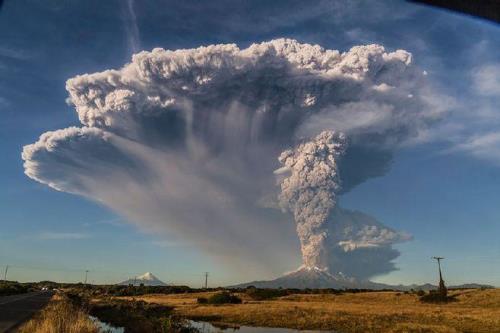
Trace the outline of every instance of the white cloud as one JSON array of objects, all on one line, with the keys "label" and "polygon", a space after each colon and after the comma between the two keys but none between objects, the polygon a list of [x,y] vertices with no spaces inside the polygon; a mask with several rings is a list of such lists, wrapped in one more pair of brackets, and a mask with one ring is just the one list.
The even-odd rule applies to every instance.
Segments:
[{"label": "white cloud", "polygon": [[90,235],[84,233],[66,232],[43,232],[38,235],[38,238],[45,240],[74,240],[85,239],[90,237]]},{"label": "white cloud", "polygon": [[495,96],[500,97],[500,64],[492,63],[494,64],[489,64],[483,65],[474,69],[472,73],[472,77],[474,85],[475,90],[481,95],[488,96]]},{"label": "white cloud", "polygon": [[4,46],[0,46],[0,56],[18,60],[26,60],[32,57],[30,54],[22,50],[10,47]]},{"label": "white cloud", "polygon": [[86,227],[90,227],[98,225],[108,225],[118,227],[123,227],[126,222],[121,218],[115,217],[117,218],[112,218],[108,219],[100,220],[93,222],[87,222],[83,223],[83,226]]},{"label": "white cloud", "polygon": [[491,161],[495,163],[500,165],[500,132],[488,132],[478,135],[473,135],[465,139],[464,142],[457,143],[454,147],[449,150],[449,152],[462,151],[481,159]]},{"label": "white cloud", "polygon": [[181,247],[187,245],[176,241],[166,240],[156,240],[152,242],[152,244],[158,247],[165,248]]},{"label": "white cloud", "polygon": [[403,232],[399,232],[386,228],[374,225],[366,225],[350,237],[353,237],[350,239],[339,241],[338,244],[346,252],[362,248],[374,248],[384,246],[388,246],[400,242],[404,242],[412,239],[411,235]]},{"label": "white cloud", "polygon": [[126,31],[126,35],[129,48],[132,53],[136,53],[140,47],[139,28],[138,26],[134,3],[134,0],[126,0],[125,3],[124,23],[124,27]]}]

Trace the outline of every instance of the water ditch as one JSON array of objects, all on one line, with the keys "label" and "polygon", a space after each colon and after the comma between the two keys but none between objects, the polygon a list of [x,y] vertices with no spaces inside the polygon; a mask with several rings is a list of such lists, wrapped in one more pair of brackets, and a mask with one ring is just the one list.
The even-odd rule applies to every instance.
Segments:
[{"label": "water ditch", "polygon": [[284,328],[255,327],[247,326],[216,326],[208,322],[188,320],[190,327],[197,329],[201,333],[228,333],[232,332],[243,333],[335,333],[335,331],[315,330],[300,330]]},{"label": "water ditch", "polygon": [[89,317],[97,326],[101,333],[125,333],[125,328],[121,327],[116,327],[110,324],[104,322],[93,316],[89,316]]},{"label": "water ditch", "polygon": [[[230,333],[234,332],[239,333],[335,333],[335,331],[315,330],[299,330],[284,328],[255,327],[248,326],[226,325],[222,326],[218,325],[214,325],[208,322],[188,320],[188,327],[195,329],[200,333]],[[98,326],[103,333],[127,333],[124,327],[117,327],[101,321],[98,318],[90,316],[90,317]]]}]

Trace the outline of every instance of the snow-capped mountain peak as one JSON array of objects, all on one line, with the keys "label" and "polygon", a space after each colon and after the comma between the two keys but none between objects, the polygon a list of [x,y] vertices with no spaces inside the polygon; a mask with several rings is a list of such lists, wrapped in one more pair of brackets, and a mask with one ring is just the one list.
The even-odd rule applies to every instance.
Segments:
[{"label": "snow-capped mountain peak", "polygon": [[159,279],[150,272],[146,272],[146,273],[142,275],[137,277],[138,280],[146,280],[148,281],[157,280]]},{"label": "snow-capped mountain peak", "polygon": [[131,285],[138,286],[142,284],[142,285],[147,286],[166,286],[167,284],[160,280],[153,274],[151,272],[147,272],[142,275],[129,279],[118,284],[121,285]]}]

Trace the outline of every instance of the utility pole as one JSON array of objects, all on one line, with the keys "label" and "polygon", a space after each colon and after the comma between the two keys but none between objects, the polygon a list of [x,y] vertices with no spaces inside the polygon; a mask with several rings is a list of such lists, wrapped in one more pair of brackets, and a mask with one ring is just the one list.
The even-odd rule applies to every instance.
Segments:
[{"label": "utility pole", "polygon": [[439,276],[439,288],[438,290],[441,295],[441,296],[446,297],[447,295],[447,289],[445,285],[444,281],[442,277],[442,273],[440,263],[440,261],[444,259],[444,257],[433,257],[431,258],[436,260],[438,264]]},{"label": "utility pole", "polygon": [[204,272],[205,280],[205,289],[209,288],[208,287],[208,280],[209,272]]},{"label": "utility pole", "polygon": [[9,265],[6,265],[4,273],[4,281],[7,281],[7,275],[9,267]]},{"label": "utility pole", "polygon": [[87,278],[89,270],[85,270],[85,279],[84,284],[87,284]]}]

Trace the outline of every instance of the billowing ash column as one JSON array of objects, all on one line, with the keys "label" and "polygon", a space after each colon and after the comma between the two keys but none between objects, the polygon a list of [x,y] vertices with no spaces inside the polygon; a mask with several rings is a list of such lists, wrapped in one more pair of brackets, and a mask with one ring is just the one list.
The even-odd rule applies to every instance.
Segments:
[{"label": "billowing ash column", "polygon": [[328,216],[336,204],[336,194],[340,188],[340,180],[338,172],[338,161],[345,152],[347,146],[347,142],[344,134],[331,131],[324,131],[312,140],[299,145],[294,149],[286,150],[280,155],[279,160],[283,167],[275,171],[278,176],[281,191],[279,198],[281,208],[292,211],[297,225],[297,231],[301,245],[304,266],[308,268],[318,268],[324,270],[329,270],[328,263],[328,251],[326,245],[328,236],[327,225]]}]

